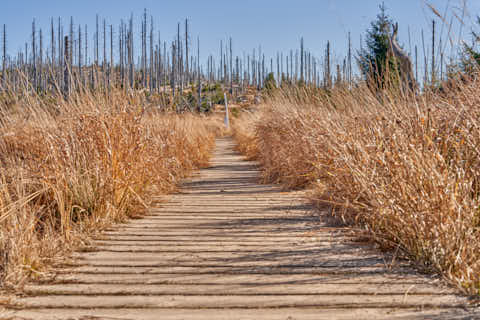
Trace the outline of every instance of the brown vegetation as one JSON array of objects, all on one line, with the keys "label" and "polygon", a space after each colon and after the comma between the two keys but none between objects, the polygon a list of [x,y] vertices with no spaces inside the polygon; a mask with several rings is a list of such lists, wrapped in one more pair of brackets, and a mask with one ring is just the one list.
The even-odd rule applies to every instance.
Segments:
[{"label": "brown vegetation", "polygon": [[0,278],[2,285],[18,287],[26,279],[40,275],[51,262],[57,262],[74,247],[86,240],[88,235],[111,224],[139,214],[146,208],[153,194],[172,192],[179,180],[191,170],[206,165],[214,144],[215,132],[221,122],[202,116],[170,114],[158,111],[158,107],[150,106],[144,93],[126,93],[120,90],[114,90],[107,95],[102,93],[73,95],[67,103],[61,98],[44,98],[36,96],[10,97],[2,95],[3,114],[1,118],[0,141]]},{"label": "brown vegetation", "polygon": [[441,274],[467,292],[478,294],[480,286],[480,211],[479,206],[480,178],[480,81],[461,84],[454,95],[429,95],[413,98],[392,94],[374,95],[363,85],[352,90],[338,89],[331,91],[297,88],[276,93],[263,107],[252,131],[249,126],[243,127],[242,121],[251,121],[251,115],[235,124],[235,135],[243,151],[254,152],[264,169],[263,177],[265,181],[282,183],[291,188],[308,186],[313,189],[312,200],[323,205],[328,204],[332,209],[332,214],[348,223],[362,227],[371,237],[385,248],[401,252],[426,269]]}]

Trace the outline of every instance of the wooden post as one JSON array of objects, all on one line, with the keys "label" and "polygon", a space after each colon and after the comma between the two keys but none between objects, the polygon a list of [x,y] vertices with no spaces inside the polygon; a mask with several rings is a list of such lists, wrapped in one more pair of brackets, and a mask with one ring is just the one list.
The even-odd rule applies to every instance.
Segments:
[{"label": "wooden post", "polygon": [[224,123],[227,129],[229,128],[229,114],[228,105],[227,96],[225,92],[224,94],[225,110],[225,114]]}]

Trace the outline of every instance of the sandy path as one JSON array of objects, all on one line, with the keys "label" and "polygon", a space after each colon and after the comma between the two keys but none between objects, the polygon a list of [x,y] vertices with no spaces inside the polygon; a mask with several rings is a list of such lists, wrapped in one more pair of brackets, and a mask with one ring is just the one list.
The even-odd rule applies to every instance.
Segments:
[{"label": "sandy path", "polygon": [[31,319],[329,319],[475,319],[475,310],[465,308],[466,299],[441,286],[436,280],[418,274],[402,262],[391,266],[389,260],[366,244],[352,241],[344,230],[334,228],[323,222],[322,214],[314,213],[302,198],[302,192],[282,192],[278,186],[257,184],[258,171],[253,162],[245,162],[240,155],[233,151],[233,142],[229,139],[220,139],[210,167],[201,171],[185,183],[181,193],[169,197],[169,201],[151,209],[149,216],[114,228],[97,239],[91,252],[79,252],[75,254],[75,264],[60,271],[54,283],[29,285],[25,296],[12,301],[15,309],[4,310],[3,316]]}]

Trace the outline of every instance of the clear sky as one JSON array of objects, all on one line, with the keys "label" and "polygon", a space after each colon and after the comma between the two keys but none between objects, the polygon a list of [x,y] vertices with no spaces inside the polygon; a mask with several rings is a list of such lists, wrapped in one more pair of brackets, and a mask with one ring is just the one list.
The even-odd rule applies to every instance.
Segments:
[{"label": "clear sky", "polygon": [[[154,16],[156,28],[161,31],[163,39],[172,40],[176,30],[176,23],[186,18],[190,19],[192,40],[200,36],[202,57],[211,52],[217,54],[220,40],[232,36],[234,43],[234,52],[239,55],[261,45],[264,52],[268,55],[274,55],[276,51],[284,51],[298,47],[300,36],[304,37],[306,46],[317,56],[322,56],[327,40],[331,41],[336,56],[342,55],[346,52],[347,35],[350,30],[355,49],[359,47],[359,39],[376,15],[381,0],[180,0],[171,1],[163,0],[24,0],[1,0],[0,25],[7,24],[8,50],[11,55],[23,46],[30,38],[32,18],[36,19],[38,27],[48,30],[50,18],[61,17],[67,26],[71,15],[76,25],[88,24],[91,38],[97,13],[109,23],[117,25],[122,18],[128,18],[132,12],[136,20],[136,27],[139,31],[140,16],[145,8]],[[384,0],[387,12],[400,26],[400,41],[409,51],[408,28],[410,28],[412,46],[416,43],[421,51],[421,29],[425,30],[426,37],[430,37],[432,13],[423,0]],[[448,4],[450,16],[455,12],[460,17],[463,0],[429,0],[443,15]],[[468,34],[473,15],[480,14],[480,0],[467,0],[470,16],[466,20],[468,26],[463,29],[464,35]],[[457,36],[460,28],[456,23],[452,31]]]}]

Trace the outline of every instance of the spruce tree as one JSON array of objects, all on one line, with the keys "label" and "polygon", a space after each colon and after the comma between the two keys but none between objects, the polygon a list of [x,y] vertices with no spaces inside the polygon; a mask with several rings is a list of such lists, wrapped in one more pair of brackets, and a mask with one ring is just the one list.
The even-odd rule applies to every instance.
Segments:
[{"label": "spruce tree", "polygon": [[384,88],[396,82],[395,80],[398,76],[400,71],[393,57],[389,54],[390,44],[390,37],[392,30],[393,21],[387,14],[385,4],[379,5],[380,12],[377,16],[375,21],[372,22],[370,27],[366,33],[366,47],[363,47],[358,53],[357,60],[361,73],[371,86],[375,86],[377,89]]},{"label": "spruce tree", "polygon": [[[479,69],[480,63],[480,52],[477,48],[480,41],[480,34],[473,30],[472,31],[473,42],[471,46],[464,42],[462,53],[461,62],[461,67],[462,71],[470,74]],[[480,17],[477,15],[477,23],[480,27]]]}]

